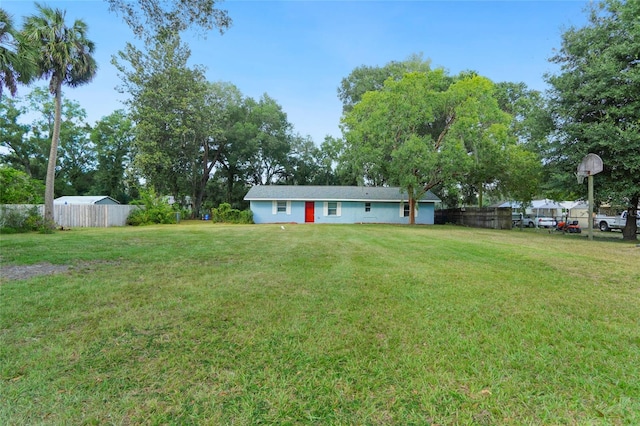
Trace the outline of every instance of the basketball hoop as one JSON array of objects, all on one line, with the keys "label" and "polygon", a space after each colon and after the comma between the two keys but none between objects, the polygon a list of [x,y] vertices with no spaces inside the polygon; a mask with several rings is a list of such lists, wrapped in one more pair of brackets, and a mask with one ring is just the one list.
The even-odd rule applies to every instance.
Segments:
[{"label": "basketball hoop", "polygon": [[[589,207],[588,209],[589,215],[592,215],[594,203],[593,188],[593,175],[602,172],[603,168],[603,164],[602,159],[597,155],[589,152],[582,160],[578,166],[576,176],[579,184],[583,183],[585,177],[588,177],[588,199]],[[593,230],[592,226],[588,226],[588,236],[589,240],[593,240]]]},{"label": "basketball hoop", "polygon": [[582,176],[582,181],[578,178],[578,182],[581,184],[585,177],[597,174],[603,171],[603,164],[602,160],[599,156],[595,154],[589,153],[583,158],[581,162],[577,168],[577,176],[581,176]]}]

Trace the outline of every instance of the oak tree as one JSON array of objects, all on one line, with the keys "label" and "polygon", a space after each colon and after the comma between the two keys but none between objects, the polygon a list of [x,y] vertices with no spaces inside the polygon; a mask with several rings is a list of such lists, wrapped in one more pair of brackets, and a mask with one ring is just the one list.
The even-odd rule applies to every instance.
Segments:
[{"label": "oak tree", "polygon": [[498,160],[495,155],[507,142],[509,116],[500,109],[493,95],[493,84],[485,78],[474,75],[465,75],[452,80],[442,68],[427,72],[406,73],[400,80],[387,79],[382,90],[365,92],[360,101],[343,118],[343,129],[352,166],[359,169],[362,183],[376,185],[398,185],[408,194],[410,209],[410,223],[414,223],[415,203],[427,190],[451,182],[472,182],[483,185],[495,179],[491,171],[495,169],[492,163]]},{"label": "oak tree", "polygon": [[[549,158],[564,175],[567,184],[572,180],[577,166],[586,154],[593,153],[601,156],[605,169],[595,177],[598,200],[626,206],[630,216],[634,216],[640,201],[640,20],[640,1],[607,0],[589,7],[588,23],[582,28],[571,28],[562,35],[562,44],[560,50],[551,60],[562,68],[558,74],[546,76],[550,84],[556,122],[560,133]],[[623,232],[624,239],[636,240],[636,220],[628,220]]]},{"label": "oak tree", "polygon": [[415,72],[428,72],[432,69],[430,60],[424,60],[421,54],[413,54],[403,61],[392,61],[381,67],[364,65],[357,67],[346,77],[342,79],[338,91],[338,96],[343,104],[343,113],[349,112],[361,99],[363,95],[369,91],[378,91],[382,89],[386,80],[390,78],[394,80],[400,80],[406,73]]},{"label": "oak tree", "polygon": [[231,25],[232,21],[226,10],[218,8],[219,0],[167,0],[105,0],[109,5],[110,10],[122,16],[125,22],[138,37],[150,39],[160,34],[176,34],[193,27],[197,29],[206,30],[217,28],[222,33]]},{"label": "oak tree", "polygon": [[131,198],[130,190],[127,186],[127,174],[130,170],[132,148],[134,133],[133,123],[123,110],[118,110],[98,121],[91,131],[90,138],[95,147],[96,155],[96,166],[93,193],[109,196],[123,203],[127,203]]}]

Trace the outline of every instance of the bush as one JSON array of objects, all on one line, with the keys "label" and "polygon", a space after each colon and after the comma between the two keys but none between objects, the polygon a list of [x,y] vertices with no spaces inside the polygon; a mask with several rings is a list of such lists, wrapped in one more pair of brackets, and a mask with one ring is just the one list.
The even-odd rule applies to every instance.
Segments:
[{"label": "bush", "polygon": [[[176,209],[174,205],[174,212],[179,215],[180,220],[183,220],[188,219],[192,216],[192,212],[190,208],[180,207]],[[179,216],[176,216],[176,220],[177,218]]]},{"label": "bush", "polygon": [[241,211],[236,209],[232,209],[230,203],[223,203],[218,206],[218,208],[212,208],[212,220],[215,222],[222,223],[249,224],[253,223],[252,212],[248,210]]},{"label": "bush", "polygon": [[43,182],[30,177],[24,172],[5,166],[0,166],[0,188],[3,188],[0,192],[0,204],[40,204],[44,202],[43,195],[45,191],[45,187]]},{"label": "bush", "polygon": [[155,191],[151,190],[147,191],[141,191],[141,199],[133,202],[130,204],[141,205],[142,207],[131,212],[127,220],[127,225],[137,226],[153,224],[172,224],[176,223],[176,212],[167,201],[156,195]]},{"label": "bush", "polygon": [[143,206],[141,208],[131,211],[126,221],[127,225],[134,226],[139,226],[144,225],[149,223],[149,219]]},{"label": "bush", "polygon": [[253,215],[251,210],[244,210],[240,212],[240,219],[239,223],[244,224],[253,224]]},{"label": "bush", "polygon": [[35,231],[46,232],[46,229],[51,229],[51,227],[46,227],[44,219],[40,213],[37,206],[35,206],[25,209],[4,207],[0,216],[0,233],[4,234],[21,233]]}]

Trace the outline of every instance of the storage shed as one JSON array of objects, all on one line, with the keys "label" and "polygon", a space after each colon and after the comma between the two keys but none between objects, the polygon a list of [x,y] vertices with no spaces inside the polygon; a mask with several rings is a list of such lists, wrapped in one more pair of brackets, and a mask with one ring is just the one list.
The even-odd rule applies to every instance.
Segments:
[{"label": "storage shed", "polygon": [[118,201],[108,196],[64,196],[54,199],[54,204],[63,205],[116,205],[120,204]]}]

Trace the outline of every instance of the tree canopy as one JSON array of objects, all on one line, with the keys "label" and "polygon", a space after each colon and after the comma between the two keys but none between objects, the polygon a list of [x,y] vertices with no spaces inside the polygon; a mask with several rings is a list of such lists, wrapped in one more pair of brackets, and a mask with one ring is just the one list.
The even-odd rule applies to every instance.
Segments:
[{"label": "tree canopy", "polygon": [[133,124],[124,111],[118,110],[100,120],[91,131],[90,137],[96,152],[96,166],[93,193],[110,196],[125,204],[130,199],[125,176],[131,173],[130,167],[132,158],[131,151],[134,134]]},{"label": "tree canopy", "polygon": [[376,185],[398,185],[408,193],[410,208],[410,222],[413,223],[414,203],[424,192],[437,186],[454,183],[473,185],[480,194],[485,185],[495,185],[499,183],[504,170],[508,169],[507,156],[509,149],[516,151],[515,141],[509,134],[510,116],[501,110],[494,95],[494,84],[487,79],[473,74],[465,74],[453,79],[442,68],[425,72],[406,73],[401,79],[388,78],[381,90],[365,92],[361,100],[342,118],[347,148],[346,157],[361,177],[361,183]]},{"label": "tree canopy", "polygon": [[17,84],[19,76],[19,72],[16,68],[20,58],[17,53],[17,43],[16,38],[17,32],[13,24],[13,19],[4,9],[0,8],[0,99],[2,98],[3,90],[8,89],[11,95],[15,95],[17,91]]},{"label": "tree canopy", "polygon": [[130,44],[115,63],[123,76],[124,88],[132,95],[129,104],[132,118],[136,125],[134,148],[134,163],[148,183],[159,193],[172,195],[183,204],[190,204],[194,215],[198,216],[210,178],[218,171],[218,177],[227,182],[226,193],[232,195],[237,179],[244,184],[270,184],[283,181],[291,170],[289,163],[291,148],[291,126],[281,106],[266,93],[257,101],[243,96],[236,87],[228,83],[211,83],[206,80],[202,67],[188,67],[189,51],[175,34],[173,37],[158,38],[153,48],[146,54]]},{"label": "tree canopy", "polygon": [[33,46],[24,42],[22,33],[14,26],[13,19],[4,9],[0,8],[0,100],[2,99],[3,91],[6,88],[12,96],[16,96],[18,83],[29,84],[32,80],[37,70],[35,69],[37,51]]},{"label": "tree canopy", "polygon": [[377,91],[382,89],[386,80],[390,78],[397,80],[401,79],[405,73],[414,72],[427,72],[431,70],[430,60],[424,60],[420,54],[415,54],[410,56],[405,61],[392,61],[381,67],[364,65],[357,67],[346,77],[342,79],[338,91],[338,96],[343,104],[343,112],[349,112],[362,98],[365,93],[369,91]]},{"label": "tree canopy", "polygon": [[217,115],[211,108],[208,84],[201,69],[188,67],[189,49],[176,37],[158,40],[148,53],[142,52],[131,44],[127,44],[126,50],[119,53],[120,61],[113,61],[122,74],[124,85],[132,96],[128,102],[135,127],[135,138],[133,144],[135,165],[149,184],[157,193],[171,195],[185,205],[188,196],[197,213],[203,191],[215,161],[211,156],[215,154],[216,130],[213,122]]},{"label": "tree canopy", "polygon": [[[627,206],[630,214],[634,214],[640,200],[640,20],[640,2],[634,1],[607,0],[590,6],[588,24],[582,28],[571,28],[563,34],[561,50],[551,60],[561,66],[560,74],[546,76],[552,87],[551,93],[556,122],[559,134],[549,159],[559,172],[563,174],[567,185],[575,185],[574,173],[582,158],[589,153],[597,154],[603,159],[604,171],[595,177],[597,200]],[[635,239],[636,225],[631,219],[623,232],[625,239]]]},{"label": "tree canopy", "polygon": [[106,0],[109,5],[110,10],[119,14],[138,37],[151,38],[159,34],[177,34],[193,26],[205,30],[216,28],[222,33],[231,25],[232,21],[226,10],[220,9],[216,6],[222,1],[218,0],[173,0],[169,1],[161,0]]},{"label": "tree canopy", "polygon": [[3,189],[0,192],[0,204],[40,204],[43,200],[44,188],[42,182],[32,178],[22,171],[6,166],[0,164],[0,187]]}]

